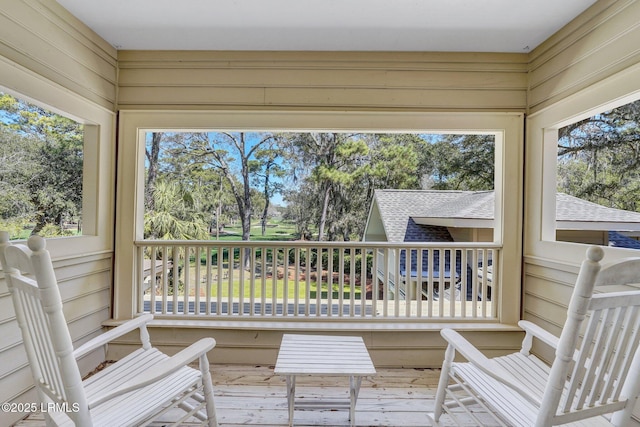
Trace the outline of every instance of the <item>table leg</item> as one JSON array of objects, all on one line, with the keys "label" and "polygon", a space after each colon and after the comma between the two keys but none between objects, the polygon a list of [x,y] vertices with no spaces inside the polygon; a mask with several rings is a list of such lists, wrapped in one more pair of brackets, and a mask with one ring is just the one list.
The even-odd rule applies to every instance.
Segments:
[{"label": "table leg", "polygon": [[350,376],[350,404],[349,415],[350,425],[353,427],[355,424],[355,408],[362,380],[361,376],[356,377],[354,376]]},{"label": "table leg", "polygon": [[294,413],[295,399],[295,375],[286,375],[287,393],[287,397],[289,420],[289,427],[293,426]]}]

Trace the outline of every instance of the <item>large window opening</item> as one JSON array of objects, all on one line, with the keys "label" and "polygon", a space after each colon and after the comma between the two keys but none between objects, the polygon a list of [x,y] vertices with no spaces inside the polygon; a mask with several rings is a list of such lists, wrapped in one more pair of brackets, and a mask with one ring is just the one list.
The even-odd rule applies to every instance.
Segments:
[{"label": "large window opening", "polygon": [[640,101],[635,101],[592,116],[559,129],[558,136],[556,215],[556,240],[635,249],[640,249],[640,164]]},{"label": "large window opening", "polygon": [[83,175],[85,127],[80,123],[25,100],[0,91],[0,229],[9,231],[11,239],[24,239],[33,233],[47,237],[56,236],[73,236],[82,234]]},{"label": "large window opening", "polygon": [[[118,235],[116,241],[116,283],[136,283],[136,287],[118,287],[115,308],[126,315],[147,312],[162,316],[263,317],[368,319],[405,317],[413,319],[458,318],[481,321],[514,321],[519,317],[517,284],[522,211],[522,115],[513,114],[262,111],[163,111],[143,112],[120,112]],[[441,199],[414,197],[426,194],[445,194]],[[181,234],[199,229],[199,234]],[[178,206],[164,203],[182,201]]]},{"label": "large window opening", "polygon": [[146,132],[145,139],[144,237],[150,239],[181,240],[187,239],[359,241],[442,241],[445,237],[452,242],[493,241],[495,154],[495,134],[439,134],[413,133],[219,131],[205,132]]}]

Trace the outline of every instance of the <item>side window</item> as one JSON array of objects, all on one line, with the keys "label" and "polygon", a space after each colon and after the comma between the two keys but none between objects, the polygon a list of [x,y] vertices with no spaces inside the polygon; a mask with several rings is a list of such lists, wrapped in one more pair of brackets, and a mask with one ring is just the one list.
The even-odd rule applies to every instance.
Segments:
[{"label": "side window", "polygon": [[556,240],[636,249],[640,249],[640,167],[640,101],[635,101],[571,124],[559,129],[558,138],[556,211]]},{"label": "side window", "polygon": [[34,232],[46,237],[57,236],[73,236],[82,235],[83,175],[85,129],[82,124],[42,107],[0,91],[0,229],[9,231],[11,239],[24,239]]}]

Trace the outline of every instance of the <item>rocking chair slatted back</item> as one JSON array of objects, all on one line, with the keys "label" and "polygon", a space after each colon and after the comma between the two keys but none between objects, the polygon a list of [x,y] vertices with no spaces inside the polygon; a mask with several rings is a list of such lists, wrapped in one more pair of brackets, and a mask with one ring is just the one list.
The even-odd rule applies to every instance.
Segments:
[{"label": "rocking chair slatted back", "polygon": [[579,357],[574,366],[567,388],[566,399],[561,408],[563,412],[582,409],[586,407],[601,406],[614,403],[618,401],[633,361],[634,351],[638,346],[640,335],[638,326],[639,320],[640,294],[618,293],[614,295],[596,295],[592,301],[589,321],[579,351]]},{"label": "rocking chair slatted back", "polygon": [[[638,395],[638,381],[633,378],[628,382],[629,376],[640,375],[640,351],[638,347],[640,339],[640,293],[637,289],[623,292],[608,292],[592,295],[590,299],[573,298],[574,312],[570,308],[569,315],[577,316],[581,305],[588,303],[586,315],[588,317],[582,337],[582,341],[577,349],[575,360],[566,383],[564,396],[558,408],[558,415],[584,410],[599,408],[603,413],[615,411],[625,406],[626,398]],[[640,258],[630,258],[602,267],[594,283],[594,288],[604,290],[607,286],[640,285]],[[561,359],[557,358],[555,363],[562,363]]]},{"label": "rocking chair slatted back", "polygon": [[61,300],[49,253],[45,249],[45,240],[36,236],[29,240],[29,247],[22,245],[12,245],[2,242],[4,247],[0,254],[8,287],[12,297],[18,323],[23,332],[24,343],[38,392],[42,401],[46,401],[46,397],[57,403],[71,402],[78,403],[81,409],[79,415],[88,410],[80,373],[73,355],[73,344],[63,314]]}]

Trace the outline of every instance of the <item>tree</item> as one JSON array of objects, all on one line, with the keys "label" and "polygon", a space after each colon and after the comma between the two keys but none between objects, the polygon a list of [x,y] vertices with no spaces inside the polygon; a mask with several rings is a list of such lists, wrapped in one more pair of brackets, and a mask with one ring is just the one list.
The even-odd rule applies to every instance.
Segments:
[{"label": "tree", "polygon": [[173,240],[204,239],[208,238],[208,225],[198,203],[198,199],[191,190],[177,181],[158,179],[151,194],[155,209],[146,211],[144,220],[145,228],[145,238]]},{"label": "tree", "polygon": [[440,190],[490,190],[494,188],[495,152],[494,135],[445,135],[433,142],[426,143],[420,160],[421,168],[430,178],[432,188]]},{"label": "tree", "polygon": [[640,211],[640,207],[637,201],[640,199],[640,101],[636,101],[559,129],[558,152],[558,190],[605,206],[634,211]]},{"label": "tree", "polygon": [[[191,149],[190,154],[194,160],[195,164],[210,166],[218,170],[226,181],[234,197],[241,220],[242,230],[242,240],[249,240],[253,207],[251,195],[251,169],[250,164],[259,150],[266,144],[274,138],[270,133],[245,133],[215,132],[213,133],[201,133],[191,134]],[[236,179],[236,174],[240,175],[240,180]]]},{"label": "tree", "polygon": [[309,170],[309,175],[305,177],[316,184],[318,191],[320,211],[317,220],[318,240],[325,240],[327,221],[331,215],[330,211],[333,207],[336,214],[340,196],[341,188],[348,186],[356,180],[361,172],[360,168],[364,165],[364,159],[368,152],[368,147],[362,138],[357,134],[335,133],[308,133],[294,133],[281,135],[281,139],[287,148],[288,158],[295,170]]},{"label": "tree", "polygon": [[82,211],[83,125],[72,120],[6,94],[0,94],[0,107],[4,111],[0,125],[3,130],[2,145],[19,143],[13,146],[16,155],[20,155],[19,168],[15,168],[13,177],[5,177],[5,183],[13,180],[14,194],[18,192],[29,195],[28,209],[21,197],[22,213],[34,222],[32,233],[39,233],[47,226],[53,226],[47,234],[64,234],[63,224],[64,220],[77,220],[80,228],[79,217]]},{"label": "tree", "polygon": [[163,133],[157,132],[153,132],[151,135],[151,139],[150,144],[146,144],[145,149],[145,155],[147,162],[145,193],[145,204],[146,210],[155,210],[154,201],[154,194],[156,182],[158,175],[159,159],[160,157],[161,145]]},{"label": "tree", "polygon": [[265,147],[255,151],[255,159],[248,162],[250,171],[253,176],[252,183],[261,188],[264,203],[262,203],[262,212],[260,216],[261,228],[261,235],[265,236],[271,198],[276,194],[282,191],[283,186],[281,181],[287,171],[281,166],[282,158],[282,150],[278,147],[276,139],[273,137]]}]

